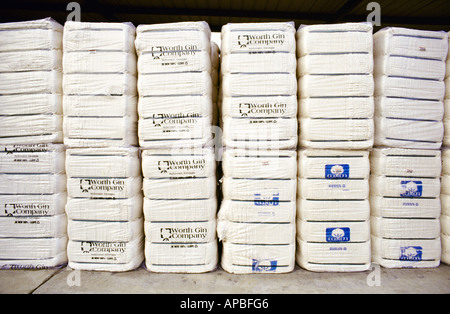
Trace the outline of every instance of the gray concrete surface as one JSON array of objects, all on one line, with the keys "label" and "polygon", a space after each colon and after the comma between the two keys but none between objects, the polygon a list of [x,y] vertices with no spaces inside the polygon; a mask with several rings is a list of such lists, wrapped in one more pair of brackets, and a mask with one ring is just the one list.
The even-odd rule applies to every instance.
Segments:
[{"label": "gray concrete surface", "polygon": [[400,293],[407,294],[426,294],[430,293],[445,294],[450,294],[450,266],[443,264],[437,268],[425,269],[386,269],[374,264],[369,271],[353,273],[320,273],[310,272],[297,267],[293,272],[285,274],[257,274],[239,275],[226,273],[220,268],[213,272],[200,274],[172,274],[152,273],[143,268],[132,271],[120,273],[85,271],[75,271],[65,266],[59,269],[49,270],[0,270],[0,293],[23,294],[27,293],[42,294],[82,294],[87,293],[126,294],[169,294],[173,293],[186,294],[237,294],[273,294],[353,293],[390,294]]}]

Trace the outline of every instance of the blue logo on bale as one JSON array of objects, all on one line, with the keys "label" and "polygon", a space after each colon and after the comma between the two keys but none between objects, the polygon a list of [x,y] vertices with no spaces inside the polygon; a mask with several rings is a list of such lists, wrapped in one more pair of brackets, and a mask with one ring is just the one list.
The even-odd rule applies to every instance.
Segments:
[{"label": "blue logo on bale", "polygon": [[257,206],[278,206],[279,204],[279,193],[273,194],[271,198],[266,198],[262,197],[260,193],[255,193],[254,196],[254,204]]},{"label": "blue logo on bale", "polygon": [[349,177],[349,171],[350,169],[349,164],[326,164],[325,167],[325,178],[328,179],[348,179]]},{"label": "blue logo on bale", "polygon": [[[276,271],[277,266],[277,262],[276,260],[260,259],[262,260],[256,259],[252,259],[252,271],[255,272],[265,272]],[[261,264],[265,264],[266,265],[261,265]]]},{"label": "blue logo on bale", "polygon": [[329,242],[349,242],[350,240],[350,228],[346,227],[342,227],[344,228],[326,228],[326,241]]},{"label": "blue logo on bale", "polygon": [[406,181],[401,181],[401,186],[404,192],[399,195],[402,197],[421,197],[422,195],[422,191],[423,187],[422,185],[422,181],[408,181],[404,180]]},{"label": "blue logo on bale", "polygon": [[422,259],[422,252],[423,248],[419,246],[408,246],[404,247],[400,247],[401,252],[400,253],[400,258],[398,259],[405,261],[421,261]]}]

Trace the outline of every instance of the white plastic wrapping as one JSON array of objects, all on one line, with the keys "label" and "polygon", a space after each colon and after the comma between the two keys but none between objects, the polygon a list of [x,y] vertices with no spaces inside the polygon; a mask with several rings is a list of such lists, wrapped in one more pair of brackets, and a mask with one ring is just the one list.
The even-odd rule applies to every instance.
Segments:
[{"label": "white plastic wrapping", "polygon": [[434,100],[420,100],[405,98],[385,97],[375,97],[375,116],[380,117],[407,119],[419,119],[439,121],[442,120],[444,113],[444,106],[442,101]]},{"label": "white plastic wrapping", "polygon": [[309,54],[352,53],[372,53],[372,25],[368,23],[342,23],[340,24],[328,24],[301,26],[297,32],[296,36],[297,40],[297,55],[300,57]]},{"label": "white plastic wrapping", "polygon": [[18,217],[12,216],[0,217],[0,238],[60,238],[66,236],[67,219],[65,214],[58,214],[60,215],[46,216],[26,216]]},{"label": "white plastic wrapping", "polygon": [[377,217],[371,216],[371,229],[372,235],[382,238],[395,239],[409,239],[413,238],[424,239],[432,239],[439,238],[440,234],[440,219],[409,219],[405,218],[401,219],[397,218]]},{"label": "white plastic wrapping", "polygon": [[272,73],[276,72],[289,73],[295,72],[296,68],[296,58],[294,53],[277,52],[273,53],[263,53],[259,54],[239,53],[233,53],[222,56],[221,67],[221,74],[240,73]]},{"label": "white plastic wrapping", "polygon": [[417,78],[393,77],[382,75],[384,76],[378,76],[374,78],[375,82],[375,96],[380,96],[404,98],[411,98],[421,100],[433,100],[442,101],[445,94],[445,83],[442,81]]},{"label": "white plastic wrapping", "polygon": [[152,178],[144,178],[143,183],[143,192],[146,197],[154,199],[201,199],[214,198],[216,195],[216,177],[210,177],[208,178],[184,178],[180,179],[162,178],[150,179]]},{"label": "white plastic wrapping", "polygon": [[21,114],[25,115],[32,114],[62,114],[62,94],[15,94],[13,95],[0,95],[0,100],[2,104],[0,108],[0,115],[12,115]]},{"label": "white plastic wrapping", "polygon": [[228,117],[223,119],[223,145],[231,148],[264,150],[265,149],[296,149],[298,136],[297,135],[298,121],[294,118],[232,118]]},{"label": "white plastic wrapping", "polygon": [[280,201],[275,197],[270,200],[239,201],[233,200],[222,200],[220,210],[218,213],[218,219],[236,222],[251,222],[274,223],[288,223],[295,220],[296,208],[296,203],[291,201]]},{"label": "white plastic wrapping", "polygon": [[373,62],[375,63],[374,71],[374,75],[377,76],[381,75],[403,77],[420,78],[443,81],[445,75],[445,63],[440,60],[430,59],[422,59],[403,56],[391,55],[378,55]]},{"label": "white plastic wrapping", "polygon": [[370,213],[371,209],[369,201],[368,199],[362,200],[313,200],[301,198],[297,198],[297,221],[301,220],[306,221],[322,221],[320,222],[329,221],[368,221],[370,217]]},{"label": "white plastic wrapping", "polygon": [[370,224],[368,220],[362,221],[343,222],[325,221],[327,222],[319,221],[308,221],[298,220],[296,225],[297,227],[297,238],[304,241],[309,242],[319,243],[342,242],[350,243],[355,242],[366,242],[370,240]]},{"label": "white plastic wrapping", "polygon": [[126,116],[137,117],[137,95],[107,95],[103,96],[95,95],[64,95],[63,100],[64,114],[69,117],[75,116],[84,117],[92,116],[99,117],[111,117]]},{"label": "white plastic wrapping", "polygon": [[297,113],[297,99],[295,95],[291,95],[289,96],[247,97],[225,97],[222,102],[221,111],[222,119],[227,119],[228,117],[241,118],[295,118]]},{"label": "white plastic wrapping", "polygon": [[260,179],[237,179],[225,177],[223,179],[222,187],[223,199],[255,201],[256,200],[271,201],[276,197],[280,201],[294,201],[296,197],[296,180],[282,180]]},{"label": "white plastic wrapping", "polygon": [[413,268],[436,267],[440,265],[441,247],[441,243],[439,238],[435,239],[385,239],[374,236],[373,235],[371,240],[372,246],[372,261],[386,268]]},{"label": "white plastic wrapping", "polygon": [[211,177],[215,176],[216,166],[214,151],[210,148],[184,148],[172,151],[167,149],[142,150],[142,172],[145,178],[169,178],[167,177],[178,178],[184,177],[191,178]]},{"label": "white plastic wrapping", "polygon": [[224,75],[222,79],[222,91],[224,97],[249,96],[268,96],[291,95],[295,95],[297,92],[297,82],[295,73],[236,73],[231,73],[233,74]]},{"label": "white plastic wrapping", "polygon": [[375,148],[370,154],[370,159],[371,173],[378,175],[407,177],[411,176],[420,177],[439,177],[441,173],[441,152],[438,150],[422,150],[393,148]]},{"label": "white plastic wrapping", "polygon": [[297,74],[299,77],[310,74],[330,75],[331,74],[337,75],[348,74],[372,74],[374,61],[371,53],[346,53],[344,54],[308,54],[298,59],[297,70]]},{"label": "white plastic wrapping", "polygon": [[93,241],[91,240],[110,242],[128,242],[133,240],[142,236],[143,232],[143,219],[141,218],[131,221],[122,221],[118,222],[112,221],[99,221],[77,220],[70,220],[68,224],[67,233],[70,240],[85,241]]},{"label": "white plastic wrapping", "polygon": [[304,118],[372,118],[374,114],[374,97],[339,97],[325,98],[318,97],[316,98],[302,98],[298,100],[298,107],[299,117]]},{"label": "white plastic wrapping", "polygon": [[217,198],[201,199],[195,199],[189,200],[185,199],[181,200],[153,199],[146,198],[144,198],[143,210],[146,221],[173,221],[171,222],[180,221],[180,222],[187,221],[212,221],[216,219],[217,207]]},{"label": "white plastic wrapping", "polygon": [[242,52],[248,53],[261,52],[280,52],[295,53],[295,26],[293,22],[276,23],[229,23],[223,26],[222,25],[221,51],[223,55]]},{"label": "white plastic wrapping", "polygon": [[297,156],[296,151],[283,150],[273,151],[255,150],[225,149],[222,158],[222,168],[225,176],[236,178],[251,178],[262,179],[266,178],[277,179],[295,179],[297,174],[296,169],[296,162]]},{"label": "white plastic wrapping", "polygon": [[392,55],[414,57],[428,59],[445,60],[447,55],[448,45],[448,33],[441,31],[428,31],[411,29],[396,27],[387,27],[389,28],[384,28],[374,34],[373,39],[374,55]]},{"label": "white plastic wrapping", "polygon": [[368,151],[329,150],[322,150],[302,149],[298,151],[298,176],[303,178],[318,179],[368,179],[370,171],[369,155]]},{"label": "white plastic wrapping", "polygon": [[[64,74],[81,73],[127,73],[136,76],[136,55],[133,51],[129,52],[123,51],[102,51],[91,50],[87,51],[78,51],[68,52],[64,54],[63,62]],[[100,76],[98,80],[102,80]]]},{"label": "white plastic wrapping", "polygon": [[364,271],[370,269],[371,259],[371,242],[369,241],[358,243],[359,242],[353,243],[344,242],[338,243],[319,243],[309,242],[297,239],[297,243],[296,258],[297,262],[301,267],[310,271],[327,272],[341,272]]},{"label": "white plastic wrapping", "polygon": [[373,95],[374,89],[374,81],[371,74],[360,74],[338,75],[312,75],[308,74],[298,78],[298,92],[300,98],[315,97],[368,97]]},{"label": "white plastic wrapping", "polygon": [[419,149],[439,149],[441,146],[444,133],[444,126],[442,121],[416,120],[410,119],[403,119],[379,117],[375,117],[375,145],[393,147]]},{"label": "white plastic wrapping", "polygon": [[295,243],[284,245],[269,245],[247,244],[238,244],[227,242],[223,242],[223,252],[221,262],[221,267],[226,271],[230,273],[242,274],[255,273],[285,273],[293,271],[295,266]]},{"label": "white plastic wrapping", "polygon": [[118,241],[114,242],[94,241],[75,241],[69,240],[67,248],[67,252],[69,260],[69,267],[76,269],[106,271],[125,271],[134,269],[140,266],[144,258],[143,247],[144,244],[143,237],[140,237],[128,242],[122,242]]},{"label": "white plastic wrapping", "polygon": [[299,138],[299,142],[302,147],[312,148],[335,149],[367,149],[373,146],[374,138],[374,123],[372,119],[322,119],[300,118],[299,123],[300,133]]},{"label": "white plastic wrapping", "polygon": [[162,243],[152,243],[146,240],[145,245],[145,264],[147,269],[153,272],[178,273],[200,273],[212,271],[217,268],[219,258],[218,255],[218,246],[217,241],[213,241],[205,243],[185,243],[170,244]]}]

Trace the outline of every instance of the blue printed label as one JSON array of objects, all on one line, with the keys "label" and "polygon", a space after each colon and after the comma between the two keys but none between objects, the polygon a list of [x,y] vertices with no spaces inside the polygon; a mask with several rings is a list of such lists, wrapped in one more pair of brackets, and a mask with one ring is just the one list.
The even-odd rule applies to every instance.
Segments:
[{"label": "blue printed label", "polygon": [[326,228],[326,241],[329,242],[349,242],[350,240],[350,228],[346,227],[342,227],[344,228]]},{"label": "blue printed label", "polygon": [[400,260],[407,261],[421,261],[422,259],[422,247],[418,246],[408,246],[404,247],[400,247],[401,252],[400,253]]},{"label": "blue printed label", "polygon": [[403,191],[404,192],[399,195],[402,197],[421,197],[422,195],[422,191],[423,187],[422,185],[422,181],[408,181],[404,180],[406,181],[401,181],[401,186]]},{"label": "blue printed label", "polygon": [[279,193],[273,194],[272,196],[268,197],[264,197],[259,193],[255,193],[254,196],[254,204],[257,206],[278,206],[279,204]]},{"label": "blue printed label", "polygon": [[325,178],[328,179],[348,179],[349,177],[349,171],[350,169],[349,164],[328,164],[326,165],[325,166]]},{"label": "blue printed label", "polygon": [[[261,260],[257,259],[252,259],[252,271],[255,272],[265,272],[276,271],[277,265],[277,261],[275,260],[269,260],[265,259]],[[269,265],[261,265],[262,263],[267,264]]]}]

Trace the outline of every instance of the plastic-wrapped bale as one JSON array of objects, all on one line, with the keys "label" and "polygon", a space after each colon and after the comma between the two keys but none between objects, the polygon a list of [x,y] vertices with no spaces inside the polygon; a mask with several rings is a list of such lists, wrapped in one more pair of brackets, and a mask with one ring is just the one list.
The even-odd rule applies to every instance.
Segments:
[{"label": "plastic-wrapped bale", "polygon": [[60,144],[26,144],[22,145],[6,145],[0,146],[0,205],[3,210],[0,214],[0,269],[37,269],[57,267],[67,263],[67,218],[64,210],[66,201],[65,155],[64,146]]},{"label": "plastic-wrapped bale", "polygon": [[68,235],[69,239],[68,248],[69,267],[82,270],[88,270],[111,271],[115,272],[132,270],[140,266],[144,259],[144,238],[141,185],[142,181],[138,148],[72,148],[67,150],[66,163],[66,170],[68,178],[68,200],[66,206],[66,210],[68,217]]},{"label": "plastic-wrapped bale", "polygon": [[407,268],[438,267],[441,253],[440,246],[440,222],[439,218],[441,210],[440,196],[441,190],[440,176],[441,172],[441,152],[437,150],[428,150],[393,148],[376,148],[371,153],[371,174],[370,183],[372,260],[384,267],[391,268],[409,267]]},{"label": "plastic-wrapped bale", "polygon": [[441,247],[442,245],[441,261],[447,264],[450,264],[450,149],[446,148],[442,150],[442,165],[441,188],[441,214],[440,218],[441,224]]},{"label": "plastic-wrapped bale", "polygon": [[[445,82],[445,86],[444,109],[444,117],[443,121],[444,125],[444,131],[443,146],[450,146],[450,47],[447,55],[445,77],[446,75]],[[450,46],[450,31],[449,33],[449,48]]]},{"label": "plastic-wrapped bale", "polygon": [[138,107],[139,119],[138,132],[140,147],[153,148],[205,146],[212,140],[212,128],[214,108],[218,92],[217,84],[218,56],[218,50],[211,43],[211,32],[207,22],[182,22],[174,23],[147,25],[138,25],[135,44],[138,57],[138,86],[139,98]]},{"label": "plastic-wrapped bale", "polygon": [[142,150],[142,169],[144,177],[144,186],[145,248],[146,266],[148,270],[156,272],[199,273],[215,270],[218,264],[218,246],[216,234],[216,222],[217,204],[216,191],[217,187],[216,176],[216,162],[213,148],[193,148],[151,149]]},{"label": "plastic-wrapped bale", "polygon": [[223,154],[222,167],[224,175],[222,188],[223,198],[219,212],[217,230],[219,239],[223,245],[221,265],[224,270],[231,273],[251,273],[266,272],[283,273],[292,271],[295,265],[295,220],[296,204],[295,200],[296,190],[296,151],[286,150],[247,150],[226,148]]},{"label": "plastic-wrapped bale", "polygon": [[4,23],[0,24],[2,35],[0,41],[0,57],[2,61],[0,67],[0,128],[0,144],[10,144],[63,143],[62,124],[62,42],[63,26],[50,18],[21,22]]},{"label": "plastic-wrapped bale", "polygon": [[329,150],[303,149],[298,151],[297,235],[297,251],[296,256],[297,262],[301,267],[311,271],[349,272],[367,270],[370,266],[370,207],[368,198],[369,194],[369,178],[370,168],[368,151]]},{"label": "plastic-wrapped bale", "polygon": [[445,62],[448,50],[448,36],[446,32],[418,30],[394,27],[389,27],[381,30],[374,34],[374,66],[375,88],[375,145],[404,148],[421,149],[439,149],[442,143],[444,131],[443,120],[443,104],[445,89],[444,79],[446,70]]},{"label": "plastic-wrapped bale", "polygon": [[64,52],[63,59],[63,79],[64,143],[70,147],[113,147],[137,145],[137,75],[136,64],[137,60],[134,47],[135,33],[135,27],[130,23],[94,23],[69,21],[65,23],[63,41]]},{"label": "plastic-wrapped bale", "polygon": [[219,105],[221,113],[220,122],[223,127],[223,143],[225,147],[245,149],[295,149],[298,141],[297,128],[297,104],[295,99],[297,94],[295,44],[295,29],[292,22],[286,23],[231,23],[223,26],[221,34],[221,90],[219,94],[222,98]]},{"label": "plastic-wrapped bale", "polygon": [[374,90],[372,40],[372,25],[365,23],[344,23],[338,24],[301,26],[297,32],[297,62],[299,122],[300,127],[299,143],[301,147],[321,149],[366,149],[372,147],[374,135],[373,117],[374,113],[374,101],[373,96]]}]

